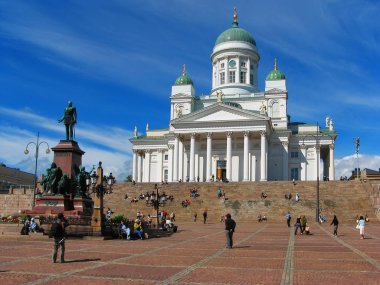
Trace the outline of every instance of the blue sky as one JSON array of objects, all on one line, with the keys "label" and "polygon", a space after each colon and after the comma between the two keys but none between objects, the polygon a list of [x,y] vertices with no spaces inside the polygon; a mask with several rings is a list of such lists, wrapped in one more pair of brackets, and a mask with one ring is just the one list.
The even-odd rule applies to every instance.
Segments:
[{"label": "blue sky", "polygon": [[[351,169],[356,166],[353,138],[359,136],[361,140],[360,167],[380,168],[378,113],[380,108],[380,83],[378,70],[380,63],[380,26],[377,18],[380,13],[380,4],[376,1],[340,1],[334,0],[312,1],[188,1],[174,0],[128,1],[124,0],[106,1],[0,1],[0,162],[30,172],[34,172],[33,153],[27,157],[23,152],[27,143],[36,139],[37,132],[53,147],[64,137],[64,127],[56,122],[61,117],[68,100],[72,100],[78,111],[76,139],[86,153],[82,161],[88,168],[102,159],[106,172],[113,172],[119,180],[131,173],[131,146],[128,140],[132,136],[135,125],[142,134],[148,122],[151,129],[168,127],[169,119],[171,86],[180,74],[184,63],[194,83],[197,95],[211,93],[211,68],[210,55],[216,39],[220,33],[232,26],[233,6],[237,6],[239,26],[250,32],[256,41],[261,58],[259,65],[259,89],[263,90],[265,77],[273,68],[273,59],[277,56],[279,68],[286,76],[289,95],[288,110],[292,121],[323,124],[327,115],[331,117],[339,134],[336,144],[336,176],[349,175]],[[39,173],[43,172],[52,160],[52,155],[46,155],[42,148],[39,159]]]}]

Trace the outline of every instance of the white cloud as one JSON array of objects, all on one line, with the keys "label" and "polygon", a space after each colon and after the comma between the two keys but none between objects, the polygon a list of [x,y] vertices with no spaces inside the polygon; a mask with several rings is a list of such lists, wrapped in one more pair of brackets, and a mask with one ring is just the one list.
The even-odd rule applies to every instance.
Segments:
[{"label": "white cloud", "polygon": [[[352,173],[353,170],[358,167],[358,163],[357,160],[356,155],[349,155],[351,156],[346,156],[340,159],[336,159],[335,162],[335,166],[336,170],[335,173],[336,179],[338,179],[342,176],[345,176],[350,177]],[[359,157],[359,168],[361,169],[368,168],[374,170],[378,170],[380,167],[380,156],[376,155],[360,154]]]}]

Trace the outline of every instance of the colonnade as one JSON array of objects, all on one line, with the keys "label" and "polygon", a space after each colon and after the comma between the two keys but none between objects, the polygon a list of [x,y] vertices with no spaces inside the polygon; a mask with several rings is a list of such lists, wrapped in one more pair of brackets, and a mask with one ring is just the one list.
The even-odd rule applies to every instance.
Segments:
[{"label": "colonnade", "polygon": [[[152,150],[133,150],[132,171],[132,179],[137,182],[159,182],[167,179],[168,182],[177,182],[188,177],[190,182],[195,182],[200,175],[203,181],[209,181],[213,174],[216,174],[216,166],[214,159],[219,156],[219,159],[225,160],[225,176],[228,181],[232,181],[233,136],[239,137],[234,140],[235,143],[243,134],[243,152],[242,175],[238,177],[244,181],[251,181],[256,180],[252,177],[257,173],[255,177],[262,181],[267,181],[268,177],[268,141],[266,131],[260,131],[260,159],[257,164],[251,163],[252,147],[252,131],[234,132],[228,131],[223,133],[225,134],[225,153],[221,154],[219,145],[219,150],[215,151],[213,146],[216,136],[220,146],[221,133],[214,133],[210,132],[206,133],[175,134],[174,139],[164,148],[158,150],[158,156],[154,162],[158,166],[155,170],[154,177],[158,177],[159,181],[152,181],[151,176],[151,156]],[[302,181],[315,180],[318,172],[316,168],[322,169],[320,164],[321,154],[321,147],[323,147],[323,175],[333,181],[335,177],[334,154],[334,144],[318,145],[306,145],[302,144],[299,149],[302,154],[302,158],[299,162],[300,174],[299,179]],[[289,149],[289,141],[282,141],[282,150],[282,178],[285,182],[290,178],[289,173],[290,165],[295,163],[290,160]],[[201,157],[197,151],[197,147],[200,142],[199,137],[206,138],[206,151],[203,150]],[[307,156],[309,147],[313,148],[313,153],[315,164],[311,166]],[[185,139],[188,139],[187,150],[185,156]],[[260,171],[256,172],[253,168],[260,166]],[[167,156],[164,163],[164,155],[168,155]],[[168,171],[164,176],[164,169]],[[157,156],[156,149],[154,156]],[[200,162],[200,157],[204,158]],[[236,180],[236,174],[233,179]]]},{"label": "colonnade", "polygon": [[[168,182],[177,182],[183,178],[180,174],[184,172],[184,140],[185,134],[174,134],[174,142],[168,144]],[[132,179],[137,182],[148,182],[150,174],[151,150],[134,150],[132,162]],[[193,132],[189,134],[190,138],[188,157],[188,161],[189,165],[187,170],[187,174],[190,182],[195,182],[199,176],[199,168],[196,174],[196,150],[196,146],[197,138],[202,134]],[[267,174],[268,144],[266,131],[260,131],[260,143],[261,147],[260,152],[260,164],[261,168],[260,175],[260,181],[267,181]],[[243,152],[243,181],[252,181],[249,174],[250,166],[250,144],[251,142],[250,131],[238,132],[243,134],[244,149]],[[213,153],[213,137],[216,133],[220,138],[220,133],[207,132],[206,135],[206,141],[207,145],[206,150],[205,164],[206,168],[204,172],[205,174],[205,181],[209,181],[213,173],[212,165]],[[226,139],[226,151],[225,155],[226,167],[226,179],[232,182],[232,141],[233,131],[225,131]],[[162,166],[162,155],[159,155],[159,164]],[[161,167],[159,177],[162,177],[162,167]],[[143,178],[148,176],[148,180]]]}]

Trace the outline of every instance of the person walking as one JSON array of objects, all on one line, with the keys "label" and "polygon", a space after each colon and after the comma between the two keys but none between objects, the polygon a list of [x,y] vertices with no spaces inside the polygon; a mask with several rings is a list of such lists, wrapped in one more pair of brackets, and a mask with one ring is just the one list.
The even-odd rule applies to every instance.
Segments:
[{"label": "person walking", "polygon": [[285,217],[287,222],[288,227],[290,227],[291,217],[291,216],[290,212],[288,212]]},{"label": "person walking", "polygon": [[225,223],[226,242],[226,248],[227,248],[231,249],[233,246],[233,234],[235,230],[236,224],[236,222],[231,218],[231,214],[228,213],[226,216]]},{"label": "person walking", "polygon": [[364,239],[364,232],[365,224],[365,220],[363,216],[360,216],[358,223],[360,234],[361,238],[359,239]]},{"label": "person walking", "polygon": [[336,215],[334,215],[333,219],[330,225],[334,225],[334,233],[333,231],[334,237],[336,237],[339,235],[337,233],[339,222]]},{"label": "person walking", "polygon": [[61,263],[65,262],[64,256],[65,252],[65,245],[66,233],[65,229],[68,225],[68,223],[64,217],[63,213],[59,213],[56,220],[53,224],[51,228],[51,233],[53,237],[54,241],[54,247],[52,259],[54,264],[55,262],[56,264],[59,247],[61,248]]},{"label": "person walking", "polygon": [[303,233],[301,225],[301,216],[299,215],[296,220],[296,222],[294,226],[295,226],[295,231],[294,233],[296,236],[299,228],[302,235]]},{"label": "person walking", "polygon": [[205,211],[203,213],[204,224],[206,224],[207,216],[207,209],[205,209]]}]

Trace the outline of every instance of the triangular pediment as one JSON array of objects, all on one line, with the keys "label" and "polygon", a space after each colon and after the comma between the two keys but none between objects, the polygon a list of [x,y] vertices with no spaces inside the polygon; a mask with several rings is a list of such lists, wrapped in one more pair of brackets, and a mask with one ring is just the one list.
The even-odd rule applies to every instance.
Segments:
[{"label": "triangular pediment", "polygon": [[267,120],[267,117],[256,112],[249,111],[234,107],[221,103],[217,103],[203,109],[186,115],[171,122],[175,124],[186,123],[199,123],[206,122],[241,121],[248,121],[259,120],[263,121]]},{"label": "triangular pediment", "polygon": [[232,112],[224,110],[220,110],[210,114],[205,114],[205,115],[195,119],[193,120],[198,122],[211,121],[225,121],[244,120],[251,119],[250,116],[245,115],[247,114],[243,114],[243,115],[236,112]]}]

